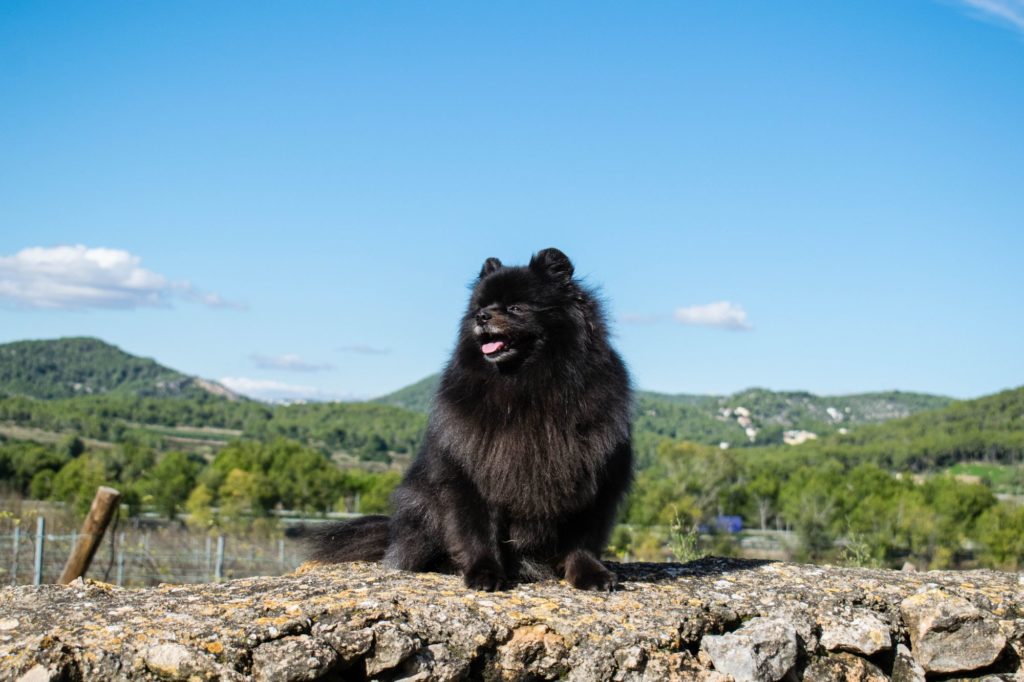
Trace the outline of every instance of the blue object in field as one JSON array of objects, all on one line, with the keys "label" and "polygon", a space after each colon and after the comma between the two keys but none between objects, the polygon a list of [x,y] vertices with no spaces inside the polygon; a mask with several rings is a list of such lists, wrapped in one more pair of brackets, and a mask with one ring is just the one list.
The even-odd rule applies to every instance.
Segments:
[{"label": "blue object in field", "polygon": [[719,531],[731,533],[737,533],[743,530],[743,526],[742,517],[737,515],[718,515],[715,520],[715,525]]}]

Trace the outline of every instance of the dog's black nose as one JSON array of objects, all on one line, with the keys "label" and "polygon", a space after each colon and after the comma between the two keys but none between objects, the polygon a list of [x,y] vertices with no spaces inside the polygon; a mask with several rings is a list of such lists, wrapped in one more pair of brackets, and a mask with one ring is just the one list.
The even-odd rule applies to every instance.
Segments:
[{"label": "dog's black nose", "polygon": [[483,309],[476,314],[475,318],[477,323],[482,325],[491,319],[492,315]]}]

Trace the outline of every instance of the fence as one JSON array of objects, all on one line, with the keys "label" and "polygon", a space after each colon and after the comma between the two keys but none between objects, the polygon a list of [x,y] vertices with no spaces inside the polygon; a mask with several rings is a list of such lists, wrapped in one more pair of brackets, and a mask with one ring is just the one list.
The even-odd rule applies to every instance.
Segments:
[{"label": "fence", "polygon": [[[299,542],[286,538],[266,538],[198,535],[179,528],[135,528],[107,533],[86,575],[90,578],[129,587],[151,586],[161,583],[197,583],[263,575],[280,575],[294,570],[303,560]],[[0,584],[35,584],[56,582],[77,537],[77,533],[55,534],[46,532],[45,523],[40,516],[31,528],[16,527],[0,535]]]}]

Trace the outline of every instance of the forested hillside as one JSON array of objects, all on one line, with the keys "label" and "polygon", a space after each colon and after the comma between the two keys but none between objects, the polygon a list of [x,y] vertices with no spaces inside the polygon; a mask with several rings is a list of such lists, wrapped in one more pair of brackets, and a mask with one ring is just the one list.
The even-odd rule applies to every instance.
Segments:
[{"label": "forested hillside", "polygon": [[[799,540],[797,555],[808,559],[897,565],[908,557],[920,565],[948,566],[967,561],[1006,567],[1024,565],[1024,507],[996,498],[1019,499],[1024,493],[1024,387],[969,401],[898,392],[827,397],[753,389],[730,396],[667,396],[639,391],[633,430],[639,472],[614,545],[622,556],[658,557],[671,542],[678,557],[695,546],[698,528],[712,535],[715,553],[739,552],[739,535],[715,532],[718,517],[738,516],[746,527],[793,530]],[[317,513],[329,510],[380,511],[421,440],[436,375],[375,402],[271,405],[249,400],[231,400],[206,392],[146,395],[151,386],[188,377],[90,340],[74,339],[47,349],[34,342],[30,353],[7,355],[5,393],[29,378],[27,356],[43,369],[40,396],[0,396],[0,488],[23,496],[64,501],[83,511],[98,484],[116,484],[133,510],[151,509],[171,517],[186,511],[193,525],[226,529],[273,524],[272,510],[282,508]],[[86,380],[94,393],[46,399],[73,376]],[[90,374],[88,352],[102,358],[98,370]],[[799,445],[782,444],[793,433],[804,434]]]},{"label": "forested hillside", "polygon": [[[1004,493],[1008,499],[1024,500],[1024,391],[1023,387],[880,424],[863,426],[795,446],[776,446],[723,450],[678,439],[661,441],[639,476],[627,517],[638,526],[673,523],[692,528],[724,512],[742,516],[747,523],[764,528],[790,528],[796,531],[804,557],[813,560],[836,559],[835,543],[840,540],[863,561],[894,566],[907,557],[927,566],[953,566],[962,548],[978,541],[990,565],[1024,566],[1024,506],[996,501],[995,491]],[[974,473],[966,478],[943,474],[969,462]]]},{"label": "forested hillside", "polygon": [[159,364],[151,359],[134,356],[96,338],[77,337],[52,340],[29,340],[0,344],[0,396],[25,396],[44,399],[63,398],[86,395],[179,396],[197,397],[207,393],[213,393],[229,398],[238,398],[225,388],[212,382],[188,376]]},{"label": "forested hillside", "polygon": [[922,471],[947,467],[958,462],[971,461],[1020,465],[1024,460],[1024,386],[973,400],[955,402],[940,410],[928,411],[882,424],[865,426],[811,445],[810,449],[832,456],[870,460],[888,469]]},{"label": "forested hillside", "polygon": [[[948,397],[896,391],[833,396],[818,396],[805,392],[776,392],[755,388],[725,396],[682,394],[674,395],[637,390],[634,434],[636,449],[642,463],[649,461],[658,442],[666,438],[718,445],[726,442],[731,448],[783,444],[787,431],[805,431],[816,437],[840,432],[859,425],[879,423],[946,406],[953,401]],[[435,374],[393,393],[377,398],[374,402],[426,413],[440,377]]]},{"label": "forested hillside", "polygon": [[[362,459],[388,461],[393,453],[411,454],[418,445],[426,419],[424,415],[389,406],[366,403],[320,403],[285,405],[268,405],[251,401],[229,401],[205,394],[192,398],[136,398],[116,395],[94,396],[46,401],[27,398],[0,398],[0,424],[11,424],[117,443],[126,435],[143,427],[161,427],[201,429],[213,428],[234,431],[236,436],[264,441],[280,437],[290,438],[329,452],[343,451]],[[150,429],[147,433],[159,433]]]},{"label": "forested hillside", "polygon": [[391,393],[373,400],[372,402],[400,407],[417,412],[427,413],[429,409],[440,378],[440,374],[433,374],[415,383]]}]

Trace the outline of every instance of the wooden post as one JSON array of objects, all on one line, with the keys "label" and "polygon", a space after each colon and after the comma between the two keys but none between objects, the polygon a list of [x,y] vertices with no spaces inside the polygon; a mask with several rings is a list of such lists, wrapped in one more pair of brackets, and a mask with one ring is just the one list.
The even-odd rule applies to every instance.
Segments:
[{"label": "wooden post", "polygon": [[67,584],[85,574],[98,547],[101,542],[106,529],[116,509],[121,494],[116,490],[108,487],[100,487],[97,492],[79,535],[65,566],[58,582],[62,584]]}]

